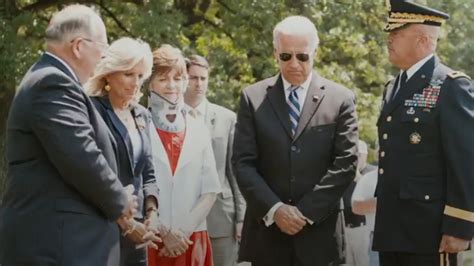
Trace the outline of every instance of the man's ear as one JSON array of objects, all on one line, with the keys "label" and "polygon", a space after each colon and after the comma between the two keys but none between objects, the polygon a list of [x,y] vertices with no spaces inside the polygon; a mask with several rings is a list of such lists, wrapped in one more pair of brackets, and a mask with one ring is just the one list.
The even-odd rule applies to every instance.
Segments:
[{"label": "man's ear", "polygon": [[79,38],[78,38],[71,41],[71,47],[72,53],[76,59],[80,59],[82,58],[81,53],[81,51],[83,47],[83,43],[81,39]]},{"label": "man's ear", "polygon": [[279,56],[276,48],[274,48],[273,53],[274,57],[277,62],[278,64],[279,62]]}]

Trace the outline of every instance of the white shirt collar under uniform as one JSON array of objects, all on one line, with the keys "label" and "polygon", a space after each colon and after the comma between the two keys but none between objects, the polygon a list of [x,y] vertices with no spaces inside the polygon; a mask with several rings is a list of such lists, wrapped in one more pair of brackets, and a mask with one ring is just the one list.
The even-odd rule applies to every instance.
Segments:
[{"label": "white shirt collar under uniform", "polygon": [[[429,54],[428,56],[422,59],[412,66],[407,70],[406,69],[407,77],[407,81],[421,68],[424,64],[434,56],[434,54]],[[400,70],[400,75],[402,74],[403,70]]]},{"label": "white shirt collar under uniform", "polygon": [[[300,105],[300,111],[302,110],[305,100],[308,91],[312,78],[313,74],[311,70],[310,74],[306,80],[299,87],[296,92],[298,96],[298,101]],[[281,75],[283,82],[284,89],[285,95],[285,101],[288,102],[288,98],[290,93],[291,93],[292,84],[289,82]]]}]

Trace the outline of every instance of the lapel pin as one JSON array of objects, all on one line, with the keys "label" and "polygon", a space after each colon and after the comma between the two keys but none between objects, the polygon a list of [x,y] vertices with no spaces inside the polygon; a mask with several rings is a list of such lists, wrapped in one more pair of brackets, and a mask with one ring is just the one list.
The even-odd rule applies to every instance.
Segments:
[{"label": "lapel pin", "polygon": [[422,76],[421,74],[421,78],[424,79],[427,77],[423,74]]}]

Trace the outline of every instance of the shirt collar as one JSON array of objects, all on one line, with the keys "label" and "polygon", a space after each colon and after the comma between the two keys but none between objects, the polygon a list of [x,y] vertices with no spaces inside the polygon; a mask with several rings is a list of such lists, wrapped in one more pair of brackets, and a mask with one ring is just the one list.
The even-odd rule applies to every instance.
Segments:
[{"label": "shirt collar", "polygon": [[195,108],[194,108],[187,104],[185,105],[186,109],[188,112],[192,110],[194,110],[198,112],[198,114],[203,115],[205,114],[206,110],[206,106],[207,100],[205,99]]},{"label": "shirt collar", "polygon": [[73,70],[64,60],[50,52],[47,51],[44,53],[54,58],[66,67],[68,70],[73,76],[76,81],[80,83],[80,82],[76,74]]},{"label": "shirt collar", "polygon": [[[406,69],[407,76],[407,80],[409,80],[424,64],[435,55],[433,54],[429,54],[429,55],[422,59],[412,66],[407,70]],[[400,73],[404,72],[401,69]]]},{"label": "shirt collar", "polygon": [[[306,80],[299,86],[302,90],[303,91],[307,91],[309,87],[310,83],[312,79],[312,76],[313,74],[311,70],[310,74]],[[282,74],[281,76],[283,81],[284,89],[289,91],[292,85],[292,84],[286,80],[283,76]]]}]

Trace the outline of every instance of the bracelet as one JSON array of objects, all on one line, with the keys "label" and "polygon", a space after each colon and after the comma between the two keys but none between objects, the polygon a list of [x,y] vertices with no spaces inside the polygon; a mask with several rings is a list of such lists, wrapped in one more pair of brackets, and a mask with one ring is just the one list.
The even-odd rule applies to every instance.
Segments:
[{"label": "bracelet", "polygon": [[122,234],[124,237],[128,235],[129,234],[133,233],[134,232],[136,228],[136,224],[134,222],[132,226],[129,230],[126,231]]}]

